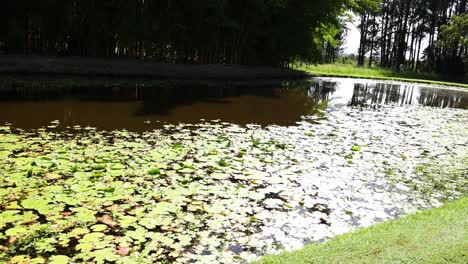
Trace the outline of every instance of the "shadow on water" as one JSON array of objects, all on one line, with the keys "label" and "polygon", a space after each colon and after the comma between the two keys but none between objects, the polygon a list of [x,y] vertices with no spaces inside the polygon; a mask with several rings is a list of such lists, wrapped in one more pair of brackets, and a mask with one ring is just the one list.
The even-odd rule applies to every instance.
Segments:
[{"label": "shadow on water", "polygon": [[8,122],[19,128],[32,129],[45,126],[54,120],[60,120],[62,128],[75,125],[90,126],[105,130],[126,129],[139,132],[159,128],[164,124],[197,123],[201,120],[218,120],[243,125],[253,123],[263,125],[292,125],[301,120],[301,116],[324,116],[327,110],[339,109],[344,106],[355,106],[376,108],[385,105],[401,106],[410,104],[446,108],[468,108],[468,93],[463,91],[446,90],[414,85],[379,83],[348,79],[321,79],[252,86],[228,85],[224,84],[159,86],[151,85],[116,85],[54,88],[40,85],[18,86],[6,86],[0,88],[0,123]]}]

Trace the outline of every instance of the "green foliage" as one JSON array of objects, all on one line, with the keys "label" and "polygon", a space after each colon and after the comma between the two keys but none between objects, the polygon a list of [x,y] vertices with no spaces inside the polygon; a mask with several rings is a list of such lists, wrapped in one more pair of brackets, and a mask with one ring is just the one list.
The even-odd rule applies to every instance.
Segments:
[{"label": "green foliage", "polygon": [[378,11],[378,10],[380,6],[379,6],[382,2],[382,0],[349,0],[347,3],[349,8],[352,12],[359,13],[371,11]]},{"label": "green foliage", "polygon": [[369,65],[375,63],[383,67],[393,69],[398,72],[403,70],[417,72],[422,71],[442,73],[449,76],[454,80],[461,81],[467,72],[463,60],[466,54],[462,38],[467,35],[463,20],[468,8],[468,3],[464,0],[437,1],[415,0],[349,0],[348,7],[359,19],[358,28],[360,32],[359,48],[357,52],[357,62],[358,66],[364,66],[367,57]]},{"label": "green foliage", "polygon": [[453,48],[454,46],[458,48],[459,44],[462,49],[468,49],[468,14],[464,14],[462,15],[453,17],[448,24],[442,26],[442,29],[440,34],[440,38],[437,44],[442,47]]}]

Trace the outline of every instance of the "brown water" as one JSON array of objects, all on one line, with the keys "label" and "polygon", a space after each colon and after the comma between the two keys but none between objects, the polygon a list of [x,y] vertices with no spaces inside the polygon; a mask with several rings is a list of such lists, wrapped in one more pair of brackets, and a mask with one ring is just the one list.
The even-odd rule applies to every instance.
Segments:
[{"label": "brown water", "polygon": [[276,125],[293,125],[302,120],[302,116],[326,116],[327,111],[338,110],[342,107],[351,106],[378,108],[385,105],[397,107],[412,104],[443,108],[468,108],[468,91],[443,89],[425,85],[394,83],[383,83],[367,80],[329,78],[271,85],[247,86],[208,85],[204,86],[184,85],[169,88],[155,85],[137,85],[90,87],[72,87],[54,88],[34,85],[26,86],[5,86],[0,88],[0,124],[7,122],[18,128],[31,129],[47,126],[51,121],[60,120],[60,129],[75,125],[96,127],[103,130],[125,129],[140,132],[160,128],[163,124],[198,123],[202,120],[216,120],[243,125],[247,124]]}]

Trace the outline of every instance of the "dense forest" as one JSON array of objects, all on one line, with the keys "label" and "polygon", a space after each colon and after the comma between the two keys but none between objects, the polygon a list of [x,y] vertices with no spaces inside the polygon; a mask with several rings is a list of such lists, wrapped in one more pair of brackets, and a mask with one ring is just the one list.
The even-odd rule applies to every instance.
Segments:
[{"label": "dense forest", "polygon": [[315,61],[320,60],[328,34],[340,25],[339,19],[351,0],[201,0],[197,1],[181,0],[32,0],[16,0],[3,3],[0,12],[0,44],[4,53],[93,56],[106,57],[114,56],[143,57],[151,58],[157,61],[173,63],[231,63],[275,65],[280,66],[296,60]]},{"label": "dense forest", "polygon": [[0,11],[0,53],[13,54],[66,55],[80,56],[145,58],[167,63],[197,63],[259,64],[278,66],[286,66],[293,62],[331,63],[336,59],[346,34],[346,25],[353,15],[359,17],[360,45],[357,55],[359,65],[374,64],[396,70],[426,71],[448,73],[462,76],[467,71],[468,31],[468,0],[244,0],[133,0],[17,0],[4,2]]},{"label": "dense forest", "polygon": [[437,72],[462,76],[468,65],[467,59],[468,47],[468,0],[369,0],[360,2],[360,6],[355,10],[360,19],[359,29],[361,34],[360,45],[358,53],[358,65],[364,65],[366,57],[369,58],[368,63],[378,62],[381,67],[392,68],[397,71],[403,70]]}]

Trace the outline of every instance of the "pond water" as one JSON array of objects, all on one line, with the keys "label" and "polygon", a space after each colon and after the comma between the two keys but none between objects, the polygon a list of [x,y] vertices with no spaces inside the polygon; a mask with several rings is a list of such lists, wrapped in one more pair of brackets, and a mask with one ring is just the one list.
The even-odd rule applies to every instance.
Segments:
[{"label": "pond water", "polygon": [[307,81],[258,86],[210,85],[197,86],[177,85],[173,87],[140,85],[134,86],[122,85],[56,88],[52,87],[5,86],[0,89],[0,124],[0,147],[0,263],[247,263],[264,255],[303,247],[306,243],[323,241],[341,234],[424,209],[440,206],[443,201],[456,199],[468,194],[468,113],[468,93],[461,89],[447,89],[415,84],[387,83],[364,80],[321,78]]},{"label": "pond water", "polygon": [[276,85],[242,86],[215,84],[201,86],[187,85],[159,86],[149,85],[114,85],[83,87],[48,88],[41,85],[17,86],[5,86],[0,88],[0,123],[7,122],[18,128],[33,129],[49,125],[51,121],[57,120],[61,123],[60,129],[75,125],[96,127],[102,130],[115,130],[124,129],[140,132],[161,128],[164,124],[197,123],[201,120],[216,120],[243,125],[247,124],[274,125],[294,125],[304,116],[323,116],[327,110],[335,110],[345,106],[357,106],[373,108],[389,105],[399,106],[406,105],[421,105],[442,108],[459,108],[466,109],[468,105],[468,92],[431,87],[427,85],[379,82],[366,80],[329,78],[322,78],[307,81],[285,82]]}]

